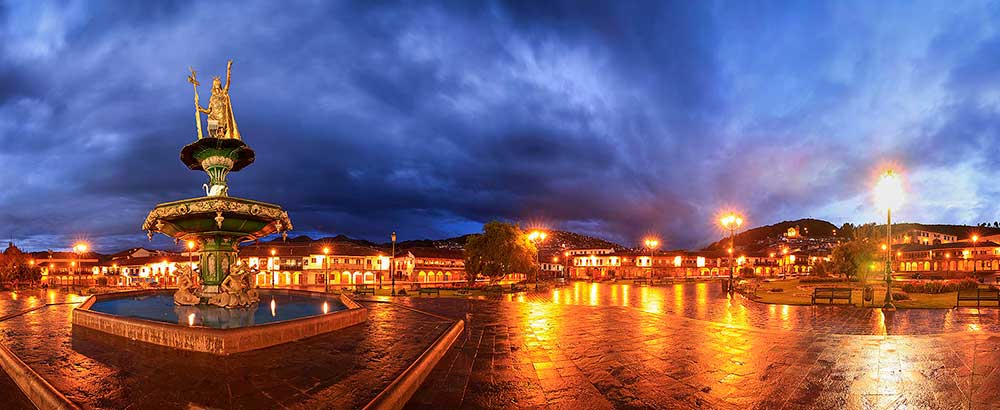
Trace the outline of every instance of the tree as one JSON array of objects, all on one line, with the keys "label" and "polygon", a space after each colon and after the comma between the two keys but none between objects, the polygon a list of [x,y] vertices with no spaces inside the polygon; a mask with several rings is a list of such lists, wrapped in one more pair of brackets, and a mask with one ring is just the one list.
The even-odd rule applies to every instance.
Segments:
[{"label": "tree", "polygon": [[521,229],[517,226],[512,224],[493,221],[484,225],[482,234],[474,235],[468,238],[465,247],[465,268],[469,282],[473,283],[479,275],[488,276],[491,284],[503,279],[506,275],[514,273],[528,273],[537,274],[536,258],[537,250]]},{"label": "tree", "polygon": [[822,271],[829,273],[838,273],[843,274],[845,278],[858,277],[864,272],[870,272],[873,262],[877,260],[879,253],[878,248],[873,241],[865,240],[853,240],[839,244],[833,250],[830,257],[830,262],[824,264]]}]

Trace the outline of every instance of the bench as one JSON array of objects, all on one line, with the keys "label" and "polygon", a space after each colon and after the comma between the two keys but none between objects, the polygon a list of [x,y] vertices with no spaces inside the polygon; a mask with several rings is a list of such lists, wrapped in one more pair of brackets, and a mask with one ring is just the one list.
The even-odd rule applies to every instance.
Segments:
[{"label": "bench", "polygon": [[818,287],[813,290],[812,301],[813,306],[818,303],[816,302],[826,300],[828,304],[834,304],[836,300],[844,300],[846,304],[851,304],[852,292],[852,288],[834,287]]},{"label": "bench", "polygon": [[367,294],[371,294],[373,297],[375,293],[375,288],[371,286],[363,285],[359,285],[354,288],[354,293],[360,295]]},{"label": "bench", "polygon": [[976,289],[969,289],[959,290],[957,294],[955,307],[960,307],[962,302],[970,302],[975,301],[978,308],[981,304],[984,301],[997,303],[997,306],[1000,306],[1000,290],[989,288],[978,288]]},{"label": "bench", "polygon": [[645,278],[638,278],[633,280],[634,285],[639,286],[648,286],[650,283],[649,279]]},{"label": "bench", "polygon": [[527,288],[526,284],[522,283],[511,283],[510,287],[510,291],[513,292],[523,292],[527,290]]},{"label": "bench", "polygon": [[440,288],[434,287],[420,287],[418,290],[418,295],[429,294],[427,295],[434,294],[440,297]]}]

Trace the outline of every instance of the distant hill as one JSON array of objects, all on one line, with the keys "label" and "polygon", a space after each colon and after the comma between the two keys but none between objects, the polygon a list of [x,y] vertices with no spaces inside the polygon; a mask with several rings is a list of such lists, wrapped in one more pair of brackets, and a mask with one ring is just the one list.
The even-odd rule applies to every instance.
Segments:
[{"label": "distant hill", "polygon": [[[548,235],[539,248],[543,250],[549,250],[569,248],[608,248],[623,249],[621,245],[598,238],[571,232],[554,230],[555,231],[546,231]],[[443,239],[429,239],[401,241],[396,243],[396,248],[400,250],[420,248],[462,249],[468,239],[472,234]],[[366,240],[352,238],[342,234],[334,237],[319,238],[314,241],[323,242],[346,242],[364,246],[386,248],[391,246],[391,242],[377,243]],[[293,243],[300,242],[307,243],[314,240],[304,235],[288,238],[287,242]],[[281,242],[282,238],[276,238],[271,241]]]},{"label": "distant hill", "polygon": [[[571,248],[610,248],[621,249],[624,247],[619,244],[598,238],[567,231],[552,230],[546,232],[548,236],[540,245],[540,250],[566,249]],[[463,248],[468,238],[475,234],[469,234],[451,238],[436,240],[427,239],[421,240],[410,240],[397,243],[397,248],[404,249],[419,247],[425,248],[428,247],[458,249]]]},{"label": "distant hill", "polygon": [[[734,244],[738,247],[756,250],[766,247],[770,243],[778,240],[791,228],[798,226],[802,236],[813,238],[826,238],[835,237],[834,232],[839,228],[828,221],[808,218],[791,221],[785,221],[770,225],[754,228],[737,233]],[[729,245],[729,235],[724,235],[720,240],[709,245],[704,250],[714,251],[726,249]]]}]

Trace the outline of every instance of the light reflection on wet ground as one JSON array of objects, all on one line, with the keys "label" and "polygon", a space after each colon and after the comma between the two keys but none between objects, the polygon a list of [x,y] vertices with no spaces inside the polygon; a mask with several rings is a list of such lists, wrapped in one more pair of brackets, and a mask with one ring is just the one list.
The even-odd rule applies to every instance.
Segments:
[{"label": "light reflection on wet ground", "polygon": [[[819,330],[820,319],[799,322],[799,308],[749,304],[714,293],[711,284],[646,290],[618,288],[617,296],[588,284],[541,295],[525,295],[520,303],[514,295],[509,302],[439,298],[413,298],[400,301],[418,308],[468,320],[467,329],[410,402],[410,409],[464,408],[560,408],[583,409],[618,408],[805,409],[875,409],[892,408],[945,409],[994,409],[1000,396],[1000,335],[986,331],[965,329],[949,333],[908,335],[877,335],[830,333]],[[822,315],[829,329],[860,329],[841,315]],[[759,316],[805,329],[783,330],[777,327],[744,326]],[[862,322],[864,328],[879,331],[880,311],[861,317],[846,316]],[[688,312],[718,321],[696,320],[671,312]],[[695,302],[673,298],[673,293],[692,295]],[[913,327],[913,318],[903,315],[905,326]],[[566,290],[574,297],[564,299]]]},{"label": "light reflection on wet ground", "polygon": [[752,301],[738,294],[731,296],[724,292],[719,282],[688,283],[663,286],[638,286],[627,284],[573,282],[566,286],[535,293],[506,294],[501,300],[525,303],[545,303],[565,305],[602,306],[618,306],[634,308],[650,313],[680,316],[730,325],[769,329],[809,331],[844,334],[927,334],[974,331],[989,331],[1000,332],[1000,308],[923,309],[901,309],[884,315],[881,309],[866,309],[837,306],[797,306],[764,304]]}]

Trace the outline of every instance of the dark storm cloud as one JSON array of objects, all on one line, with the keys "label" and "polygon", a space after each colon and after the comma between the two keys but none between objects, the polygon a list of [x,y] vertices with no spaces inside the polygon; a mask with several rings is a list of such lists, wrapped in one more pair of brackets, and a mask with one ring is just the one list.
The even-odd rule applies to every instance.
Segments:
[{"label": "dark storm cloud", "polygon": [[[988,184],[996,171],[982,168],[997,155],[1000,37],[996,36],[997,6],[989,3],[947,7],[933,3],[844,3],[574,2],[456,2],[405,4],[362,2],[224,3],[220,2],[118,2],[0,3],[0,182],[0,236],[14,236],[32,248],[65,247],[73,238],[91,238],[107,248],[142,244],[141,221],[155,203],[200,195],[204,176],[189,171],[177,160],[180,148],[195,138],[187,66],[198,68],[203,84],[224,71],[226,58],[235,58],[232,96],[237,123],[258,158],[254,165],[230,176],[232,195],[279,203],[288,209],[299,233],[348,235],[382,241],[394,229],[405,239],[464,234],[495,218],[576,230],[634,245],[645,234],[660,234],[668,247],[696,246],[715,239],[714,214],[724,206],[742,210],[754,226],[807,216],[860,223],[875,218],[866,196],[872,170],[885,160],[900,161],[913,180],[914,197],[924,199],[901,217],[928,222],[969,223],[996,219],[998,192]],[[949,188],[946,196],[925,194],[943,186]],[[161,237],[154,245],[173,246]]]}]

